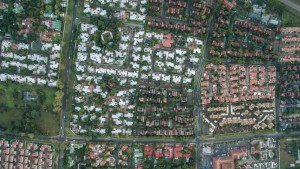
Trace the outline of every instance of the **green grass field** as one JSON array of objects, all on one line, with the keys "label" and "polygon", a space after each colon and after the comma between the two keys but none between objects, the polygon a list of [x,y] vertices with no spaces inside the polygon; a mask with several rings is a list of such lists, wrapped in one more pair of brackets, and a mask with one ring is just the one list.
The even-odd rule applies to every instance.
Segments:
[{"label": "green grass field", "polygon": [[[289,27],[298,26],[300,25],[300,12],[288,6],[284,5],[285,8],[282,16],[282,20],[283,26]],[[294,1],[298,1],[299,4],[300,2],[299,0],[298,0],[292,0]]]},{"label": "green grass field", "polygon": [[233,137],[244,136],[250,135],[261,134],[269,134],[274,133],[274,129],[270,130],[264,130],[254,131],[235,133],[217,134],[213,136],[210,136],[202,134],[201,137],[203,139],[209,139],[207,140],[212,139],[210,140],[225,138]]},{"label": "green grass field", "polygon": [[300,1],[298,0],[289,0],[292,2],[300,6]]},{"label": "green grass field", "polygon": [[[37,134],[41,133],[45,134],[54,135],[58,134],[59,128],[59,115],[52,112],[52,105],[54,98],[54,94],[56,90],[39,86],[21,85],[22,84],[10,83],[6,84],[4,83],[0,83],[0,91],[1,95],[0,100],[0,128],[12,132],[26,132],[26,130]],[[23,99],[23,92],[28,92],[35,93],[37,99],[28,101]],[[32,126],[37,126],[33,130]]]},{"label": "green grass field", "polygon": [[290,164],[295,164],[295,160],[297,160],[292,155],[288,153],[284,150],[286,148],[286,144],[289,147],[291,147],[291,141],[286,141],[284,138],[282,141],[281,139],[280,146],[280,168],[286,169],[290,168]]}]

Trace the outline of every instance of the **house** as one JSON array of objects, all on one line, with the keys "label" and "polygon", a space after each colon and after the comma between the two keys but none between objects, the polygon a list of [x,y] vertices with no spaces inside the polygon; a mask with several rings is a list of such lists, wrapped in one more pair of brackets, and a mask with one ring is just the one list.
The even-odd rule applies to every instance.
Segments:
[{"label": "house", "polygon": [[0,9],[3,10],[4,10],[8,8],[8,4],[3,2],[0,2]]},{"label": "house", "polygon": [[236,1],[234,0],[223,0],[222,4],[223,3],[230,11],[236,4]]},{"label": "house", "polygon": [[146,156],[150,158],[152,157],[154,149],[153,145],[150,145],[148,144],[144,146],[144,156]]},{"label": "house", "polygon": [[38,99],[37,98],[37,97],[34,93],[30,92],[23,92],[23,99],[27,101],[34,100]]}]

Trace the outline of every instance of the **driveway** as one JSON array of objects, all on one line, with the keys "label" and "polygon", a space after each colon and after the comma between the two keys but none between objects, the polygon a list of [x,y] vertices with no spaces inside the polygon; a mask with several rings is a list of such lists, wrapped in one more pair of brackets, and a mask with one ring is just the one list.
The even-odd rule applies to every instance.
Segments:
[{"label": "driveway", "polygon": [[288,0],[281,0],[279,1],[290,7],[300,12],[300,6]]}]

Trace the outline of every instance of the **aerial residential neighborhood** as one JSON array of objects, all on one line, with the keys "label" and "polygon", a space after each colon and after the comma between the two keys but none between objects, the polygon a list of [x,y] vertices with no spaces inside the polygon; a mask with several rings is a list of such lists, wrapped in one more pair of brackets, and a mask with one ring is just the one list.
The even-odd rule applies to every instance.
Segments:
[{"label": "aerial residential neighborhood", "polygon": [[208,134],[238,132],[248,132],[254,130],[258,130],[273,129],[275,125],[274,123],[275,117],[275,95],[276,73],[276,68],[271,66],[266,67],[264,66],[251,66],[247,67],[244,65],[219,65],[207,64],[203,76],[203,80],[201,83],[201,90],[202,102],[204,109],[203,119],[205,127],[207,122],[208,131],[203,131]]},{"label": "aerial residential neighborhood", "polygon": [[279,154],[278,149],[279,145],[274,138],[267,138],[263,139],[255,139],[246,141],[242,141],[226,144],[222,143],[211,145],[205,145],[202,147],[203,155],[203,166],[211,166],[215,169],[239,167],[249,169],[256,169],[268,168],[273,169],[278,168],[279,163],[277,154]]},{"label": "aerial residential neighborhood", "polygon": [[300,168],[300,94],[299,82],[300,74],[300,4],[299,0],[0,0],[0,169],[88,169],[92,168],[125,169],[283,169]]},{"label": "aerial residential neighborhood", "polygon": [[36,169],[41,168],[46,168],[50,169],[53,168],[53,164],[55,159],[55,150],[53,146],[51,145],[26,141],[18,140],[8,140],[0,139],[0,150],[1,154],[0,159],[1,159],[0,164],[1,168],[14,169],[12,168],[27,169],[32,168]]}]

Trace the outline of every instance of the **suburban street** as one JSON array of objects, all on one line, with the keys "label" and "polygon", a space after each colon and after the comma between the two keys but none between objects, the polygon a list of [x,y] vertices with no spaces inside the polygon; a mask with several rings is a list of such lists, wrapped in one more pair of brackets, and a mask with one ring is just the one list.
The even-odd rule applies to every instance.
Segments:
[{"label": "suburban street", "polygon": [[[70,39],[68,43],[69,44],[67,57],[66,68],[65,79],[63,92],[64,92],[62,108],[61,119],[60,135],[58,139],[59,143],[59,153],[58,164],[58,168],[62,168],[63,151],[61,148],[61,144],[64,140],[65,134],[65,124],[67,113],[67,100],[69,96],[68,91],[68,85],[71,67],[71,63],[74,49],[75,43],[73,43],[75,38],[75,31],[76,25],[75,23],[76,19],[77,1],[78,0],[74,0],[73,14],[71,30],[72,33],[69,35],[71,35]],[[53,139],[55,138],[50,138]]]},{"label": "suburban street", "polygon": [[[66,77],[64,84],[64,93],[62,109],[61,119],[61,129],[60,133],[61,137],[64,137],[65,125],[65,119],[67,111],[67,107],[68,91],[68,85],[70,72],[71,66],[71,59],[73,55],[74,47],[75,46],[73,42],[74,42],[75,36],[75,34],[73,33],[72,32],[71,37],[69,43],[69,47],[67,59],[66,66],[66,72],[65,79]],[[76,18],[77,0],[75,0],[74,3],[74,7],[72,23],[71,31],[74,32],[75,30],[76,26],[75,24]]]}]

